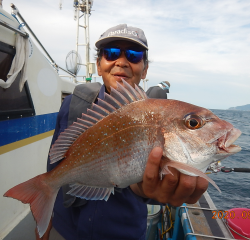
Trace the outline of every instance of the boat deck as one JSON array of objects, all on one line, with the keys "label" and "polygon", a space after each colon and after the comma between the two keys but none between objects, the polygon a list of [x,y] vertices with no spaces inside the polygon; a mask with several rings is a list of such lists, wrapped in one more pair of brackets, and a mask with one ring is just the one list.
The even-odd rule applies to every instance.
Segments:
[{"label": "boat deck", "polygon": [[[191,235],[195,235],[197,240],[218,239],[233,239],[233,237],[231,233],[227,227],[222,220],[223,219],[213,219],[213,215],[212,211],[216,209],[215,205],[210,197],[206,191],[196,204],[187,204],[188,214],[189,221],[192,224],[188,223],[191,229],[194,234],[189,234]],[[206,209],[211,209],[209,210],[204,210]]]},{"label": "boat deck", "polygon": [[[196,240],[219,239],[233,239],[232,235],[221,219],[213,219],[212,210],[216,208],[207,192],[205,192],[198,202],[194,204],[187,204],[186,208],[182,207],[182,209],[188,212],[187,217],[186,216],[188,226],[194,234],[186,234],[183,239],[187,239],[195,234]],[[23,239],[28,240],[32,240],[36,239],[35,236],[35,230],[36,224],[31,213],[31,211],[6,237],[2,240],[18,240]],[[50,235],[50,240],[66,240],[60,236],[58,232],[53,228],[52,229]],[[198,208],[212,209],[210,210],[203,210]]]},{"label": "boat deck", "polygon": [[[31,212],[12,230],[3,240],[19,240],[21,239],[24,240],[34,240],[36,239],[35,232],[36,224],[32,215]],[[59,233],[53,228],[52,229],[50,233],[50,237],[49,240],[66,240],[62,237],[61,237]]]}]

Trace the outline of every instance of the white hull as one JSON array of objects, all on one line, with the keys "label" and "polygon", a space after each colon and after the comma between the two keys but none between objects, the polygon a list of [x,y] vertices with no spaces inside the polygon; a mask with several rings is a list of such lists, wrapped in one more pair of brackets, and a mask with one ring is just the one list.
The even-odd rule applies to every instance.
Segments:
[{"label": "white hull", "polygon": [[[28,132],[21,133],[21,121],[29,119],[18,116],[13,119],[0,121],[0,124],[4,124],[12,127],[0,130],[0,135],[5,136],[12,136],[13,130],[16,126],[15,136],[8,142],[4,142],[0,147],[0,210],[1,214],[0,223],[0,239],[3,239],[29,212],[29,206],[13,199],[2,197],[5,192],[12,187],[33,177],[39,174],[46,172],[46,163],[54,127],[49,125],[55,124],[56,114],[59,110],[62,100],[62,94],[71,94],[76,84],[60,78],[58,74],[31,39],[29,37],[29,45],[30,49],[29,53],[27,75],[28,79],[27,81],[31,97],[34,107],[35,115],[28,118],[33,120],[27,123],[26,130],[30,128],[33,132],[31,136]],[[0,42],[11,46],[15,46],[15,42],[16,34],[12,31],[3,26],[0,26]],[[0,19],[18,29],[19,23],[9,13],[0,8]],[[20,134],[18,135],[19,128],[20,126]],[[37,127],[40,131],[36,132]],[[14,137],[18,137],[17,141]],[[48,126],[51,128],[48,130]]]}]

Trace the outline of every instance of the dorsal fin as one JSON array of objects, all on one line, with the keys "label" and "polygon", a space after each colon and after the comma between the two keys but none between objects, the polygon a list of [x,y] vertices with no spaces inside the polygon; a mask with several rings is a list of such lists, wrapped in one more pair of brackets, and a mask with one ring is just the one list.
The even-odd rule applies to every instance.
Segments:
[{"label": "dorsal fin", "polygon": [[106,93],[104,95],[104,100],[98,98],[98,105],[92,103],[91,109],[87,109],[87,114],[82,114],[82,118],[77,118],[77,121],[75,122],[62,132],[50,150],[49,154],[50,158],[50,163],[54,163],[64,158],[66,153],[74,141],[84,132],[89,128],[93,126],[111,113],[115,111],[123,106],[139,100],[147,99],[146,93],[140,89],[136,84],[134,88],[122,79],[123,85],[117,82],[117,90],[111,87],[111,91],[110,95]]},{"label": "dorsal fin", "polygon": [[117,89],[130,103],[137,100],[132,94],[129,94],[131,93],[118,82],[117,83]]},{"label": "dorsal fin", "polygon": [[81,133],[85,131],[86,129],[82,127],[77,126],[79,125],[73,124],[69,127],[67,128],[70,129],[75,130],[80,132],[81,132]]},{"label": "dorsal fin", "polygon": [[115,99],[119,101],[122,105],[125,105],[129,103],[129,101],[125,98],[127,97],[125,97],[118,91],[111,87],[111,91],[110,96],[114,97]]},{"label": "dorsal fin", "polygon": [[105,92],[104,95],[104,101],[105,101],[111,105],[116,109],[120,109],[118,108],[122,107],[123,104],[121,103],[113,97]]},{"label": "dorsal fin", "polygon": [[141,98],[138,92],[129,84],[124,80],[122,78],[123,86],[126,90],[127,89],[134,98],[135,99],[134,101],[140,100]]},{"label": "dorsal fin", "polygon": [[103,100],[98,98],[98,105],[99,105],[105,109],[110,113],[114,112],[116,109],[116,108],[112,106],[112,105],[107,102]]},{"label": "dorsal fin", "polygon": [[[111,112],[106,109],[94,103],[92,103],[92,105],[91,109],[97,113],[102,114],[100,115],[106,116]],[[98,98],[98,102],[99,104],[99,100]]]},{"label": "dorsal fin", "polygon": [[85,131],[86,129],[87,131],[88,127],[80,123],[76,122],[75,122],[70,126],[75,126],[79,128],[80,128]]},{"label": "dorsal fin", "polygon": [[147,96],[145,92],[143,91],[135,84],[135,89],[140,95],[142,99],[147,99]]},{"label": "dorsal fin", "polygon": [[89,121],[85,120],[84,120],[80,118],[77,118],[77,122],[83,124],[83,125],[88,127],[88,128],[93,126],[95,124]]},{"label": "dorsal fin", "polygon": [[81,119],[86,120],[90,122],[96,123],[97,121],[98,123],[98,119],[97,119],[93,117],[88,114],[86,114],[82,113],[82,115]]},{"label": "dorsal fin", "polygon": [[88,115],[93,117],[94,118],[98,120],[100,120],[106,116],[107,115],[103,115],[94,111],[90,109],[87,109],[87,113]]}]

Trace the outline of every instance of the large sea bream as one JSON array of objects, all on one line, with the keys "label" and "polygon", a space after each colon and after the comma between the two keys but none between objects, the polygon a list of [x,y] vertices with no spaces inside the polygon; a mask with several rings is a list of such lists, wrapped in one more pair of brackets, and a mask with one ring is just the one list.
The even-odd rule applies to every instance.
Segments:
[{"label": "large sea bream", "polygon": [[36,221],[40,237],[45,233],[51,216],[56,196],[60,187],[66,184],[70,184],[72,188],[69,194],[90,200],[108,200],[110,194],[114,192],[114,187],[124,188],[132,184],[142,181],[143,175],[149,154],[154,147],[158,146],[162,148],[164,157],[169,160],[162,160],[160,176],[167,174],[167,166],[172,166],[188,175],[198,175],[205,178],[214,184],[204,173],[210,163],[221,159],[240,151],[241,147],[231,144],[242,134],[239,130],[234,128],[231,124],[219,118],[209,110],[180,101],[160,99],[148,99],[144,92],[135,85],[135,89],[123,80],[122,85],[117,82],[117,89],[112,89],[110,95],[106,94],[104,100],[99,99],[98,105],[93,104],[91,109],[61,134],[51,149],[49,154],[52,163],[62,160],[52,171],[40,175],[16,186],[6,192],[4,196],[11,197],[30,204],[33,215]]}]

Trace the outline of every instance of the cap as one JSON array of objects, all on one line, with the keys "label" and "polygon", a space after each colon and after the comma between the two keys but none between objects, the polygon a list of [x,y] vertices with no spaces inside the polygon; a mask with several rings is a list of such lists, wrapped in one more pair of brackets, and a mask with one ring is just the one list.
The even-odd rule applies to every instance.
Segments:
[{"label": "cap", "polygon": [[170,83],[168,81],[164,81],[158,84],[158,86],[162,88],[163,90],[167,89],[168,91],[170,87]]},{"label": "cap", "polygon": [[105,45],[110,42],[112,41],[119,40],[125,40],[137,43],[138,44],[147,49],[148,49],[147,40],[143,31],[139,28],[134,27],[130,26],[127,26],[127,24],[121,24],[114,27],[110,28],[101,35],[99,39],[95,44],[96,47],[99,48],[103,45]]}]

